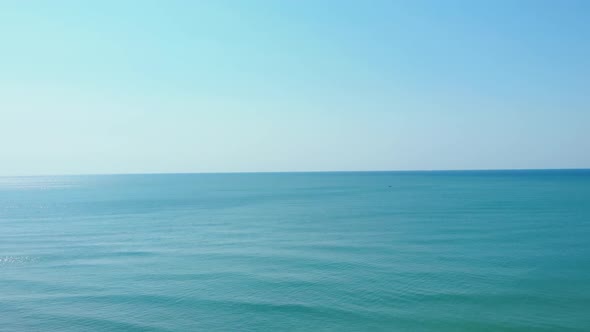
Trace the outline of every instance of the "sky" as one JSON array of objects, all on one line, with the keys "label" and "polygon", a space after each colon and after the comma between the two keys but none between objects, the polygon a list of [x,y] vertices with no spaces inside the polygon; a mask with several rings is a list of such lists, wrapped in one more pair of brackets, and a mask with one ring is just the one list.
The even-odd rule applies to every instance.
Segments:
[{"label": "sky", "polygon": [[571,168],[590,168],[590,2],[584,0],[376,1],[312,0],[184,1],[164,0],[38,1],[0,0],[0,175],[211,172]]}]

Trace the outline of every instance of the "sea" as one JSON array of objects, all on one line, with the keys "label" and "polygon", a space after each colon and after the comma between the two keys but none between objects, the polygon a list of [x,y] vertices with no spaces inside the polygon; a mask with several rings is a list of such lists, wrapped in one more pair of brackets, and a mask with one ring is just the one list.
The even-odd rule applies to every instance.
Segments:
[{"label": "sea", "polygon": [[11,177],[0,177],[0,331],[423,331],[590,331],[590,170],[511,170],[493,171],[354,172],[196,174],[162,174]]}]

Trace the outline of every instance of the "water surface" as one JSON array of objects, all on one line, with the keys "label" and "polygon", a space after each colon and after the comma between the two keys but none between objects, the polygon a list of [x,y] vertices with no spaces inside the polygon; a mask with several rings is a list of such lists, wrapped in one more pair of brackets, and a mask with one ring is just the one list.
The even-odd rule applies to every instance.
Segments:
[{"label": "water surface", "polygon": [[590,331],[590,170],[555,171],[404,172],[124,175],[0,178],[0,331],[468,331]]}]

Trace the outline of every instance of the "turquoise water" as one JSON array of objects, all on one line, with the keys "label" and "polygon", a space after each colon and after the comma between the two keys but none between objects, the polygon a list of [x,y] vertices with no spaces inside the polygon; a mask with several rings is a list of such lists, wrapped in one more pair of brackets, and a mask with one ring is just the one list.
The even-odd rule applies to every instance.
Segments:
[{"label": "turquoise water", "polygon": [[590,331],[590,170],[564,171],[385,172],[341,173],[122,175],[0,178],[0,331]]}]

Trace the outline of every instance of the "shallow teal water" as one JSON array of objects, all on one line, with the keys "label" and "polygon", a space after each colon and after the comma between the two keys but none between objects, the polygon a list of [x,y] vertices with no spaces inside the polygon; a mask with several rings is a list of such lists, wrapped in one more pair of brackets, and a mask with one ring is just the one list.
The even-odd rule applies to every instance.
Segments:
[{"label": "shallow teal water", "polygon": [[590,331],[590,171],[403,172],[242,174],[128,175],[0,178],[0,331]]}]

